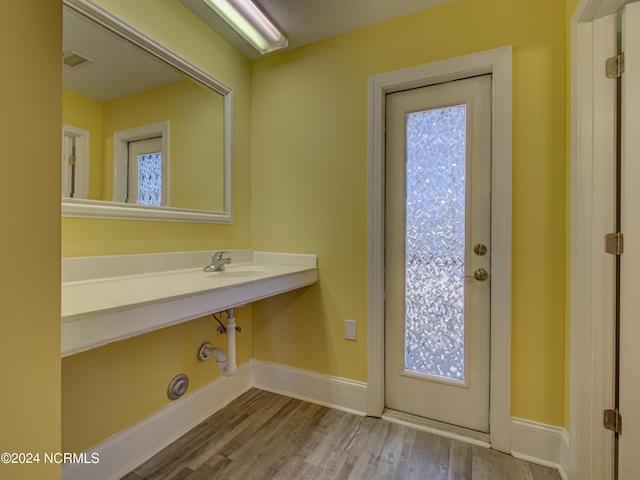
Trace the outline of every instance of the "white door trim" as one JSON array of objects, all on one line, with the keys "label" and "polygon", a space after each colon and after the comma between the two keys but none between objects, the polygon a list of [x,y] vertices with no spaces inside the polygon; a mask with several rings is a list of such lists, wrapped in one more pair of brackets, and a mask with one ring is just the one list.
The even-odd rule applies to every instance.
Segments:
[{"label": "white door trim", "polygon": [[512,104],[512,55],[511,46],[495,49],[377,75],[369,77],[369,160],[368,317],[368,391],[367,414],[380,417],[384,408],[384,220],[385,162],[385,95],[390,93],[489,73],[493,75],[492,182],[492,275],[491,376],[490,440],[493,448],[506,452],[510,451],[511,299],[511,250],[512,220],[511,216],[512,126],[511,118]]},{"label": "white door trim", "polygon": [[614,14],[625,0],[581,0],[571,20],[571,216],[570,355],[570,442],[569,479],[591,480],[612,478],[612,434],[602,428],[603,409],[613,407],[613,318],[615,301],[613,259],[605,253],[603,235],[614,230],[614,194],[613,170],[615,146],[614,122],[615,82],[604,77],[604,60],[615,53],[615,21],[603,17]]}]

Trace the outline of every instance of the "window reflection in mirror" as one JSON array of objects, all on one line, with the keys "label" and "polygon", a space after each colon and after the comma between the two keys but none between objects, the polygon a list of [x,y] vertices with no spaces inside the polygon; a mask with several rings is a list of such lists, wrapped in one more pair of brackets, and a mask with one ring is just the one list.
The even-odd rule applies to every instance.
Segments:
[{"label": "window reflection in mirror", "polygon": [[[225,210],[224,96],[198,83],[65,6],[64,10],[63,73],[63,112],[62,197],[221,212]],[[146,153],[134,154],[135,145],[154,138],[157,144]]]}]

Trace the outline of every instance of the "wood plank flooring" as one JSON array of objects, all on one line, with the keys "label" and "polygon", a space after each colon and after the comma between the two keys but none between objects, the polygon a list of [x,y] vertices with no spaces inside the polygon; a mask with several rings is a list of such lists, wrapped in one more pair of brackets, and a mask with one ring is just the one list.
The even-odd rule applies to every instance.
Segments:
[{"label": "wood plank flooring", "polygon": [[525,462],[495,451],[442,437],[375,418],[365,418],[253,388],[127,475],[123,480],[229,480],[270,479],[299,480],[306,479],[455,480],[561,480],[557,471]]}]

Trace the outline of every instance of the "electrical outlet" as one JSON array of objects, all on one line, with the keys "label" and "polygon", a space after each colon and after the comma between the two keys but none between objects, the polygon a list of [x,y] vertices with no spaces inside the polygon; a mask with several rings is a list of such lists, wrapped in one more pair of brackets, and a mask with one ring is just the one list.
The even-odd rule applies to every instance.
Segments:
[{"label": "electrical outlet", "polygon": [[356,321],[346,319],[344,322],[344,335],[346,340],[356,340]]}]

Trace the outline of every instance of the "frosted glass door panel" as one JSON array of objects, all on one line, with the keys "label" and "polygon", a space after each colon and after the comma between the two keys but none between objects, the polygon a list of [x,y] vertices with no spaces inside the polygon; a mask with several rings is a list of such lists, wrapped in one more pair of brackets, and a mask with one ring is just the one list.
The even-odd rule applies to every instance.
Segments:
[{"label": "frosted glass door panel", "polygon": [[464,303],[465,225],[465,162],[466,140],[466,105],[458,105],[408,114],[406,120],[406,235],[405,320],[405,369],[414,372],[464,381]]},{"label": "frosted glass door panel", "polygon": [[143,205],[153,205],[157,206],[161,205],[162,195],[162,152],[157,152],[149,154],[138,155],[138,204]]},{"label": "frosted glass door panel", "polygon": [[168,204],[167,192],[168,176],[167,166],[163,164],[167,158],[163,156],[162,141],[162,136],[128,142],[128,170],[127,174],[128,182],[126,202],[140,205],[159,206]]}]

